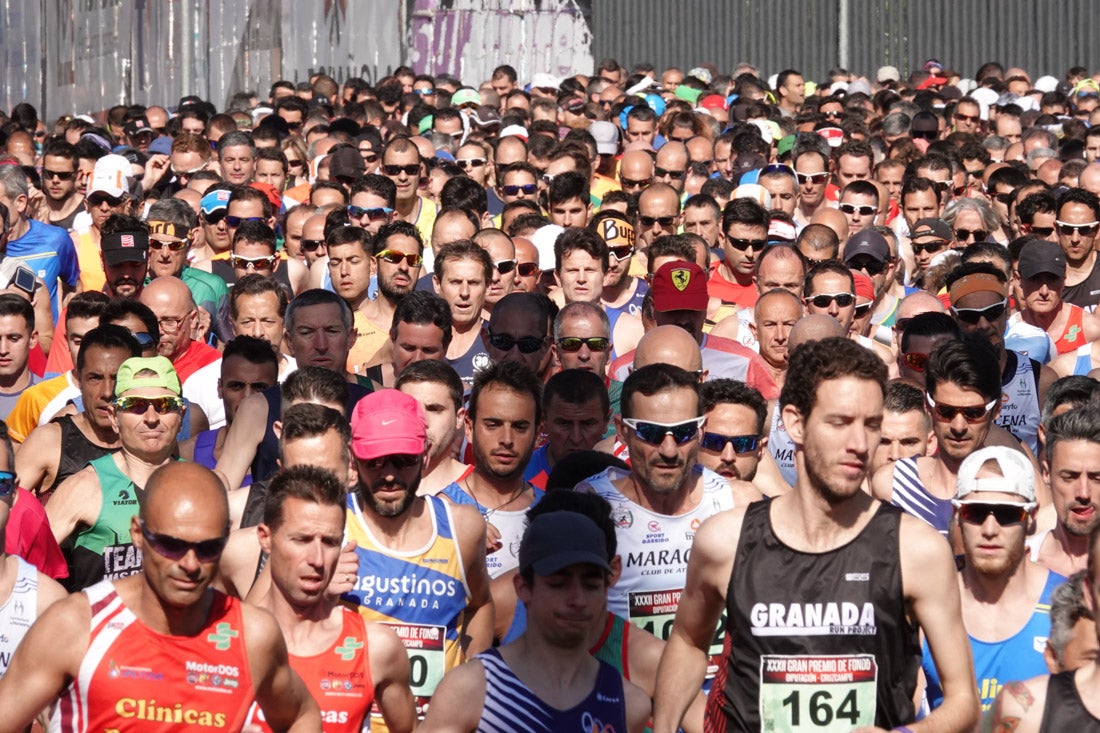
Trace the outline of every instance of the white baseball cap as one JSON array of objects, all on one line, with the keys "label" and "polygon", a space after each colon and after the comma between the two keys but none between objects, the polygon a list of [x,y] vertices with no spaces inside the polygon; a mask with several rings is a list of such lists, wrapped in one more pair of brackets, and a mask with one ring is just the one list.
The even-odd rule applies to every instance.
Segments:
[{"label": "white baseball cap", "polygon": [[114,198],[120,198],[129,193],[133,181],[130,162],[123,156],[115,154],[109,154],[96,161],[91,181],[85,194],[89,196],[95,193],[105,193]]}]

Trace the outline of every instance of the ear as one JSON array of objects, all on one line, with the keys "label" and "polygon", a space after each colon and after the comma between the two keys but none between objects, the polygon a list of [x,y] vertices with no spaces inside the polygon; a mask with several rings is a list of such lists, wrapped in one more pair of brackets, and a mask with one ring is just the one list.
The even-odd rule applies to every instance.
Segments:
[{"label": "ear", "polygon": [[620,555],[616,555],[610,562],[611,572],[610,585],[614,586],[622,575],[622,559]]},{"label": "ear", "polygon": [[456,429],[461,429],[465,422],[466,412],[466,407],[462,407],[457,410],[456,415]]},{"label": "ear", "polygon": [[1062,671],[1062,667],[1058,660],[1055,652],[1049,638],[1048,638],[1044,647],[1043,657],[1049,672],[1055,674]]},{"label": "ear", "polygon": [[929,430],[927,444],[924,456],[934,456],[938,449],[938,441],[934,432],[935,431]]},{"label": "ear", "polygon": [[529,604],[531,599],[531,593],[529,587],[521,575],[517,570],[513,576],[513,585],[517,597],[517,601],[525,605]]},{"label": "ear", "polygon": [[468,412],[463,415],[463,424],[466,441],[472,445],[473,439],[473,422]]},{"label": "ear", "polygon": [[138,515],[132,515],[130,522],[130,534],[132,544],[140,550],[144,550],[144,537],[142,536],[140,519]]},{"label": "ear", "polygon": [[272,430],[277,440],[281,439],[281,433],[283,425],[282,420],[275,420],[272,426]]},{"label": "ear", "polygon": [[440,284],[438,277],[434,274],[432,274],[432,282],[434,291],[436,295],[441,295]]},{"label": "ear", "polygon": [[[218,399],[223,399],[222,388],[222,381],[221,377],[218,377],[217,382],[217,395]],[[276,433],[277,438],[279,433]]]},{"label": "ear", "polygon": [[781,411],[781,416],[784,426],[790,437],[793,443],[799,446],[803,446],[804,430],[804,420],[800,411],[791,404],[786,404]]},{"label": "ear", "polygon": [[[759,338],[755,321],[754,319],[748,323],[750,331],[755,339],[759,342]],[[755,275],[753,279],[755,281]]]},{"label": "ear", "polygon": [[261,548],[266,555],[270,555],[271,551],[272,531],[270,527],[263,523],[261,523],[256,528],[259,543]]}]

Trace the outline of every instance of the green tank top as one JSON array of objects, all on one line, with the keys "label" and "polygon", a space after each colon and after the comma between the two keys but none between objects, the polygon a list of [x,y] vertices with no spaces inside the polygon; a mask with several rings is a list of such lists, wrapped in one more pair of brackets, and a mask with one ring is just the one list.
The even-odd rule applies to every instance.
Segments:
[{"label": "green tank top", "polygon": [[130,537],[130,521],[139,509],[139,499],[144,492],[139,490],[129,478],[119,470],[113,459],[113,455],[109,454],[88,462],[95,471],[101,487],[101,508],[94,524],[76,535],[69,560],[69,575],[66,586],[70,592],[76,592],[105,579],[117,579],[140,572],[142,565],[141,553],[132,543]]},{"label": "green tank top", "polygon": [[602,636],[597,645],[589,651],[594,657],[605,662],[617,670],[625,679],[629,680],[629,673],[627,664],[628,622],[615,614],[607,613],[608,619]]}]

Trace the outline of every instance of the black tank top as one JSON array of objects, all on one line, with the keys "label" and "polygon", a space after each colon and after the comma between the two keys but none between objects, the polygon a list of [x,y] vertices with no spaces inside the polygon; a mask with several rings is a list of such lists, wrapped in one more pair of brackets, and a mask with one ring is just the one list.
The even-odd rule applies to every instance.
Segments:
[{"label": "black tank top", "polygon": [[708,707],[708,731],[781,731],[811,727],[853,728],[874,725],[888,729],[914,720],[912,698],[921,657],[917,626],[908,623],[901,581],[898,532],[901,509],[882,504],[856,539],[828,553],[809,554],[786,547],[776,536],[770,523],[770,501],[752,503],[745,516],[727,594],[728,642],[721,692]]},{"label": "black tank top", "polygon": [[1073,731],[1077,733],[1100,733],[1100,720],[1091,715],[1084,706],[1075,685],[1075,670],[1070,670],[1049,676],[1044,710],[1039,731],[1043,733],[1060,733],[1064,731]]},{"label": "black tank top", "polygon": [[1097,257],[1089,274],[1084,280],[1074,285],[1064,287],[1062,295],[1062,301],[1085,308],[1090,308],[1100,302],[1100,257]]},{"label": "black tank top", "polygon": [[91,461],[104,455],[117,452],[119,448],[105,448],[94,443],[87,438],[73,421],[73,416],[63,415],[51,420],[58,424],[61,430],[61,453],[54,482],[47,488],[50,493],[65,479],[84,468]]}]

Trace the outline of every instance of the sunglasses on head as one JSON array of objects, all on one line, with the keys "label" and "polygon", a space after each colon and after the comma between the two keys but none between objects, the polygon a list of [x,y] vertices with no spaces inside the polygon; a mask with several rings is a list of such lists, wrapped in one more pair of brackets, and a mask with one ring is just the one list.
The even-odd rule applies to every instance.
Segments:
[{"label": "sunglasses on head", "polygon": [[487,160],[483,158],[473,158],[469,159],[456,159],[456,164],[463,170],[474,168],[479,168],[485,166],[487,162]]},{"label": "sunglasses on head", "polygon": [[745,454],[756,450],[761,436],[755,435],[737,435],[733,436],[704,431],[701,442],[701,448],[708,451],[719,453],[723,452],[727,444],[732,444],[734,452],[738,454]]},{"label": "sunglasses on head", "polygon": [[618,245],[620,246],[609,247],[609,254],[618,261],[626,260],[632,256],[635,250],[634,245]]},{"label": "sunglasses on head", "polygon": [[583,346],[587,345],[590,350],[596,352],[603,352],[609,350],[610,346],[610,339],[603,337],[562,337],[557,340],[558,347],[563,351],[571,353],[579,351]]},{"label": "sunglasses on head", "polygon": [[656,217],[640,215],[638,217],[639,224],[644,228],[649,228],[656,224],[664,228],[671,227],[675,222],[677,216],[664,216]]},{"label": "sunglasses on head", "polygon": [[0,471],[0,498],[5,498],[12,495],[14,493],[17,483],[16,477],[14,473],[6,471]]},{"label": "sunglasses on head", "polygon": [[980,230],[954,229],[955,235],[958,241],[963,242],[973,236],[975,242],[984,242],[990,233],[986,230]]},{"label": "sunglasses on head", "polygon": [[391,454],[371,459],[360,459],[360,462],[367,468],[373,470],[378,470],[390,464],[396,469],[403,470],[411,468],[420,464],[422,456],[413,454]]},{"label": "sunglasses on head", "polygon": [[511,273],[516,267],[516,259],[506,259],[492,263],[499,274],[504,275]]},{"label": "sunglasses on head", "polygon": [[949,243],[944,240],[934,240],[934,241],[923,243],[912,242],[911,245],[914,253],[918,255],[924,252],[931,254],[938,252]]},{"label": "sunglasses on head", "polygon": [[872,257],[857,257],[847,262],[848,266],[854,271],[863,271],[872,277],[881,274],[887,268],[887,263],[879,261]]},{"label": "sunglasses on head", "polygon": [[47,169],[42,169],[42,178],[48,180],[55,178],[64,181],[72,180],[76,175],[77,171],[55,171]]},{"label": "sunglasses on head", "polygon": [[273,268],[278,256],[245,257],[238,255],[231,255],[230,260],[231,266],[236,269],[267,270]]},{"label": "sunglasses on head", "polygon": [[520,277],[530,277],[536,275],[539,271],[539,267],[537,262],[525,262],[523,263],[517,263],[517,271]]},{"label": "sunglasses on head", "polygon": [[235,228],[239,227],[241,223],[248,221],[260,222],[264,221],[263,217],[243,217],[228,215],[225,218],[227,226],[231,228]]},{"label": "sunglasses on head", "polygon": [[533,195],[537,190],[537,184],[524,184],[522,185],[502,185],[501,188],[503,194],[509,196],[515,196],[521,193],[528,195]]},{"label": "sunglasses on head", "polygon": [[908,352],[903,354],[903,358],[906,365],[911,369],[918,372],[925,372],[930,355],[926,353],[914,352]]},{"label": "sunglasses on head", "polygon": [[622,419],[623,424],[630,428],[640,440],[650,445],[659,446],[664,440],[666,435],[671,435],[676,445],[683,445],[695,438],[705,420],[705,417],[698,417],[684,422],[671,424],[627,418]]},{"label": "sunglasses on head", "polygon": [[530,354],[535,352],[544,346],[544,339],[532,336],[527,336],[517,339],[507,334],[494,334],[489,331],[489,340],[491,345],[495,348],[503,352],[509,352],[514,347],[518,347],[520,352],[524,354]]},{"label": "sunglasses on head", "polygon": [[420,170],[420,164],[396,165],[388,165],[384,164],[382,167],[386,175],[391,176],[397,176],[403,172],[410,177],[418,174]]},{"label": "sunglasses on head", "polygon": [[355,219],[361,219],[365,217],[372,221],[377,221],[386,219],[393,213],[393,209],[386,207],[377,207],[367,208],[349,205],[347,211],[349,217]]},{"label": "sunglasses on head", "polygon": [[1074,224],[1058,220],[1057,219],[1056,224],[1059,234],[1066,236],[1072,236],[1074,232],[1078,232],[1081,236],[1086,237],[1092,236],[1096,233],[1100,223],[1096,221],[1079,224]]},{"label": "sunglasses on head", "polygon": [[806,298],[806,302],[818,308],[827,308],[831,303],[835,301],[838,307],[845,308],[854,304],[856,296],[852,293],[822,293]]},{"label": "sunglasses on head", "polygon": [[184,250],[188,245],[188,241],[163,241],[154,239],[150,239],[149,244],[149,249],[154,251],[166,249],[172,252],[178,252]]},{"label": "sunglasses on head", "polygon": [[321,239],[302,239],[301,241],[301,248],[303,251],[312,252],[316,251],[326,243]]},{"label": "sunglasses on head", "polygon": [[129,413],[137,415],[144,415],[152,407],[157,414],[163,415],[181,411],[184,405],[182,398],[177,396],[146,397],[130,395],[116,398],[114,402],[116,411]]},{"label": "sunglasses on head", "polygon": [[810,183],[814,185],[820,184],[826,182],[829,176],[827,172],[816,173],[810,174],[795,172],[795,176],[800,184]]},{"label": "sunglasses on head", "polygon": [[956,510],[961,521],[976,524],[983,524],[991,514],[997,523],[1002,526],[1027,522],[1031,511],[1037,507],[1036,503],[964,501],[952,500],[952,504]]},{"label": "sunglasses on head", "polygon": [[190,552],[194,552],[196,558],[199,562],[206,563],[213,562],[219,558],[226,545],[228,540],[227,536],[195,542],[188,541],[164,534],[153,533],[147,527],[144,521],[139,520],[142,536],[147,544],[155,553],[173,561],[177,561],[183,558]]},{"label": "sunglasses on head", "polygon": [[983,421],[996,404],[996,399],[984,405],[961,407],[937,403],[930,395],[926,395],[926,401],[936,419],[943,422],[952,422],[960,412],[968,423],[978,423]]},{"label": "sunglasses on head", "polygon": [[991,323],[1001,317],[1005,312],[1007,308],[1007,298],[984,308],[959,308],[952,306],[950,310],[953,316],[958,320],[969,325],[976,325],[982,318]]},{"label": "sunglasses on head", "polygon": [[843,203],[838,207],[843,213],[851,215],[858,212],[862,216],[871,216],[877,212],[877,207],[868,205],[858,205]]},{"label": "sunglasses on head", "polygon": [[398,265],[403,261],[407,263],[409,267],[417,267],[421,266],[423,259],[422,255],[415,253],[406,253],[398,250],[386,249],[379,252],[375,255],[376,258],[391,265]]}]

